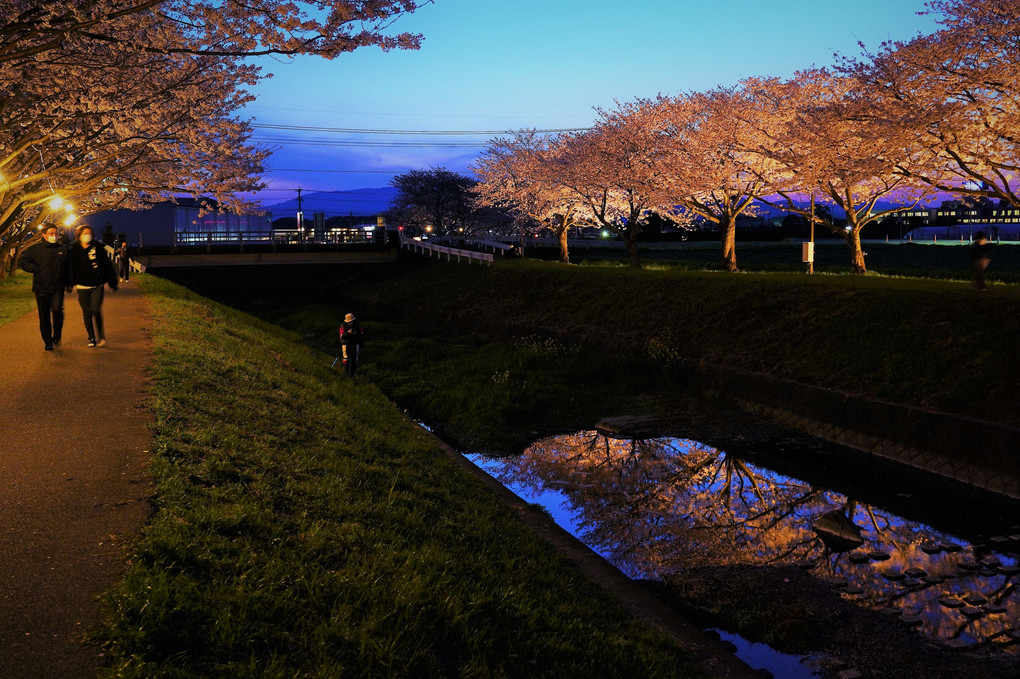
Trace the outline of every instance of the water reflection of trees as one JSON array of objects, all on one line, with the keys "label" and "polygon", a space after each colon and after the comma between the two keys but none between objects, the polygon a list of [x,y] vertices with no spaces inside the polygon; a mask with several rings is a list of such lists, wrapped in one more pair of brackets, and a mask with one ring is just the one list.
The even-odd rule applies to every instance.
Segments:
[{"label": "water reflection of trees", "polygon": [[[671,579],[688,567],[713,565],[797,563],[834,584],[847,597],[873,607],[893,611],[931,636],[971,643],[1012,641],[1020,615],[1014,558],[972,548],[956,550],[952,539],[920,523],[909,521],[831,491],[757,467],[717,449],[684,439],[613,440],[589,431],[537,441],[519,457],[503,461],[501,481],[534,494],[553,487],[565,495],[583,540],[633,576]],[[811,528],[815,519],[836,508],[860,528],[865,544],[851,554],[831,551]],[[951,607],[966,597],[987,603]]]}]

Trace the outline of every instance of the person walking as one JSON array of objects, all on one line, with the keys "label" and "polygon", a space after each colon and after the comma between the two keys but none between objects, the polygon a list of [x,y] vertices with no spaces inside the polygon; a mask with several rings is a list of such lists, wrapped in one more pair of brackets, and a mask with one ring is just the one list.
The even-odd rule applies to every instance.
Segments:
[{"label": "person walking", "polygon": [[130,255],[128,245],[126,242],[122,242],[116,252],[118,260],[120,278],[121,282],[125,282],[129,281],[130,273]]},{"label": "person walking", "polygon": [[45,350],[51,351],[60,344],[64,317],[63,311],[64,293],[66,282],[66,264],[68,252],[67,246],[59,241],[59,229],[55,224],[46,223],[42,231],[42,240],[26,249],[21,256],[20,264],[22,269],[33,274],[32,290],[35,295],[39,318],[40,330]]},{"label": "person walking", "polygon": [[354,377],[357,369],[361,345],[363,344],[364,334],[363,328],[352,313],[347,313],[339,329],[342,352],[344,373]]},{"label": "person walking", "polygon": [[112,290],[116,291],[118,287],[117,276],[107,254],[105,246],[100,242],[94,240],[92,227],[82,226],[79,231],[76,241],[68,248],[66,281],[69,291],[73,289],[77,290],[79,304],[82,310],[84,323],[88,338],[88,347],[104,346],[106,342],[102,311],[102,306],[104,295],[104,285],[108,284]]},{"label": "person walking", "polygon": [[978,231],[974,237],[974,241],[971,246],[971,259],[973,266],[973,284],[979,290],[987,290],[985,279],[985,273],[991,261],[991,253],[993,246],[987,239],[987,234],[983,231]]}]

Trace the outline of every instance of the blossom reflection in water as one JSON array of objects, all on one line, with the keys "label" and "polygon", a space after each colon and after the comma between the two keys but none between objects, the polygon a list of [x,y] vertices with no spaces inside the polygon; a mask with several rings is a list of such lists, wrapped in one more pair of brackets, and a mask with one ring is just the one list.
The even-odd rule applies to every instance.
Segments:
[{"label": "blossom reflection in water", "polygon": [[[516,458],[475,459],[476,463],[527,500],[549,502],[550,491],[555,491],[570,514],[574,534],[632,577],[668,580],[693,566],[797,564],[830,583],[846,598],[897,615],[924,634],[954,645],[980,644],[1015,653],[1020,639],[1020,604],[1018,554],[1020,535],[1002,537],[994,546],[968,545],[923,523],[905,520],[873,505],[784,476],[688,439],[662,438],[639,441],[611,439],[592,431],[542,439]],[[850,552],[838,551],[840,542],[822,538],[812,525],[836,509],[864,542]]]}]

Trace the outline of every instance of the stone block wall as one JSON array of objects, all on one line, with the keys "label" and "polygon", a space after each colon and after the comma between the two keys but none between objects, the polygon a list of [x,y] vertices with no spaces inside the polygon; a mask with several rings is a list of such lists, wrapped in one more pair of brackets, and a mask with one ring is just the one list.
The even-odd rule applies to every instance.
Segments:
[{"label": "stone block wall", "polygon": [[905,464],[1014,498],[1020,499],[1020,429],[961,416],[881,401],[768,376],[701,364],[691,368],[692,385],[704,391],[716,392],[746,409],[765,413],[782,425],[830,441]]}]

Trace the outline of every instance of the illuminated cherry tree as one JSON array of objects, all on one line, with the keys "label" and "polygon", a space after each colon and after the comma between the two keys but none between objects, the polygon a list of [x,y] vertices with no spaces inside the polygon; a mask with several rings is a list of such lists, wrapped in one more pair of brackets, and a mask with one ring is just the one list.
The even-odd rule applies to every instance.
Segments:
[{"label": "illuminated cherry tree", "polygon": [[516,132],[512,136],[492,139],[478,160],[474,172],[481,179],[477,189],[478,199],[484,204],[509,211],[521,224],[539,223],[553,232],[558,239],[561,263],[569,263],[568,237],[570,229],[578,226],[577,216],[582,208],[579,195],[564,186],[561,179],[565,174],[566,148],[562,138],[525,130]]},{"label": "illuminated cherry tree", "polygon": [[[743,108],[743,119],[766,133],[756,151],[783,169],[763,177],[770,184],[768,191],[776,197],[763,201],[812,219],[804,198],[812,195],[845,211],[846,227],[814,215],[815,222],[844,237],[850,250],[852,271],[866,273],[865,255],[861,243],[861,229],[886,216],[911,209],[921,201],[934,195],[933,187],[903,169],[931,168],[936,154],[912,126],[889,114],[859,79],[815,69],[798,73],[792,80],[748,79],[743,85],[754,105]],[[881,200],[891,201],[892,207],[879,208]]]},{"label": "illuminated cherry tree", "polygon": [[603,111],[597,124],[587,132],[563,134],[560,154],[560,182],[579,206],[578,219],[598,224],[620,238],[626,246],[630,267],[640,267],[638,236],[653,207],[653,199],[649,192],[646,129],[637,121],[623,113]]},{"label": "illuminated cherry tree", "polygon": [[900,171],[940,189],[965,196],[995,198],[1020,207],[1017,179],[1020,159],[1020,0],[937,0],[929,3],[930,11],[938,15],[943,28],[933,35],[919,37],[911,41],[886,43],[870,61],[844,64],[844,68],[868,80],[885,105],[906,119],[912,119],[918,133],[939,150],[941,163],[928,168],[903,166]]},{"label": "illuminated cherry tree", "polygon": [[728,271],[737,271],[736,242],[736,220],[743,214],[753,214],[755,198],[761,194],[777,164],[768,158],[750,150],[761,146],[763,133],[758,126],[748,124],[734,113],[746,104],[743,94],[733,89],[718,89],[708,92],[639,101],[624,108],[645,131],[649,191],[659,212],[676,220],[689,219],[692,214],[718,225],[721,233],[723,262]]},{"label": "illuminated cherry tree", "polygon": [[65,216],[51,209],[53,196],[71,199],[82,213],[119,205],[130,206],[179,194],[211,195],[223,204],[241,204],[234,194],[258,189],[265,151],[249,143],[251,124],[235,115],[252,98],[247,90],[264,76],[245,58],[265,54],[315,54],[330,58],[369,44],[384,48],[417,48],[419,36],[386,34],[394,18],[425,3],[395,0],[312,2],[211,2],[117,0],[107,3],[0,1],[0,137],[0,256],[21,244],[23,236],[42,221]]}]

